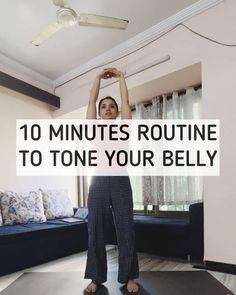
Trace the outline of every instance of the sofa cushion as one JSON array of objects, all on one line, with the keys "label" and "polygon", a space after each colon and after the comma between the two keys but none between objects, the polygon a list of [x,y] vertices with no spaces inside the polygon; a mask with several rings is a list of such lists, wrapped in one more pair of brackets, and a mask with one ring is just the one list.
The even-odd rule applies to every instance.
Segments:
[{"label": "sofa cushion", "polygon": [[44,214],[43,202],[40,192],[32,191],[28,193],[18,193],[11,191],[4,191],[1,195],[1,202],[0,202],[2,213],[3,221],[5,225],[9,224],[22,224],[27,223],[34,222],[38,223],[45,222],[46,218]]},{"label": "sofa cushion", "polygon": [[39,223],[17,224],[13,225],[15,226],[9,225],[5,225],[0,228],[0,243],[7,243],[16,241],[20,240],[24,241],[27,236],[27,239],[38,238],[36,237],[40,238],[42,234],[46,234],[51,235],[54,231],[58,231],[59,230],[63,232],[64,230],[66,231],[69,229],[74,229],[78,228],[79,224],[81,224],[85,225],[87,223],[83,222],[78,222],[71,224],[64,222],[59,219],[55,219],[57,220],[50,220],[43,223]]},{"label": "sofa cushion", "polygon": [[155,235],[159,234],[171,236],[187,236],[189,231],[189,219],[185,218],[185,219],[176,218],[172,217],[168,218],[169,217],[164,217],[142,216],[134,216],[134,220],[136,227],[137,228],[141,229],[141,227],[143,228],[145,232],[150,231],[154,231],[152,232],[156,234]]},{"label": "sofa cushion", "polygon": [[41,190],[43,189],[39,190],[42,192],[43,200],[44,211],[45,215],[48,220],[58,218],[72,217],[74,213],[72,203],[67,191],[68,190]]}]

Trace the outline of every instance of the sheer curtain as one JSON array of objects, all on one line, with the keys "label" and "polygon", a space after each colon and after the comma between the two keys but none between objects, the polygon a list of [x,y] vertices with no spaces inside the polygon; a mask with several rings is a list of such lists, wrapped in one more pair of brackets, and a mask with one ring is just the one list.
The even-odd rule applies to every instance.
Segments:
[{"label": "sheer curtain", "polygon": [[[171,176],[167,177],[157,176],[146,176],[142,177],[131,177],[131,182],[134,194],[134,205],[176,205],[174,206],[182,205],[186,205],[203,200],[202,199],[203,191],[202,177],[184,177],[180,176],[176,177]],[[154,97],[149,105],[145,107],[143,104],[136,105],[136,110],[133,114],[133,119],[197,119],[201,119],[201,88],[195,91],[194,88],[186,88],[186,94],[179,95],[175,91],[170,99],[164,96],[162,102],[159,97]]]},{"label": "sheer curtain", "polygon": [[[164,179],[164,201],[162,205],[188,205],[202,200],[203,196],[203,181],[202,177],[190,176],[165,176]],[[179,95],[175,91],[172,95],[172,99],[168,100],[166,96],[163,96],[163,119],[200,119],[202,111],[201,108],[201,88],[195,91],[194,88],[186,88],[186,94]]]},{"label": "sheer curtain", "polygon": [[[138,198],[134,197],[134,201],[136,205],[157,205],[163,203],[164,199],[163,186],[163,177],[159,176],[145,176],[141,177],[131,177],[131,183],[134,188],[135,186],[136,197],[138,194]],[[149,105],[145,107],[143,104],[136,105],[136,110],[133,117],[135,119],[162,119],[163,115],[163,105],[158,97],[154,97]],[[135,178],[139,186],[138,188],[135,182]],[[137,178],[140,180],[138,182]],[[136,192],[139,191],[139,193]]]}]

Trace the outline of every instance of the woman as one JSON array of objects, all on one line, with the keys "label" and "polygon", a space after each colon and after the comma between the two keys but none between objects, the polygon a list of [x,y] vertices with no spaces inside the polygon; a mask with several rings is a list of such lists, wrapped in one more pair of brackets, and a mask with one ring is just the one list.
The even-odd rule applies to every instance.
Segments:
[{"label": "woman", "polygon": [[[85,278],[89,278],[93,281],[87,286],[86,291],[92,293],[96,292],[100,284],[104,283],[107,279],[107,265],[105,243],[105,238],[106,224],[109,223],[110,214],[110,210],[112,210],[116,230],[119,254],[119,263],[118,282],[126,284],[128,292],[137,292],[139,288],[137,284],[133,279],[138,277],[139,273],[137,254],[135,248],[135,239],[133,219],[133,211],[132,190],[128,176],[93,176],[89,190],[88,207],[89,212],[88,223],[88,233],[89,237],[87,263],[85,273]],[[124,76],[122,73],[115,68],[109,68],[103,70],[96,78],[91,90],[87,112],[87,119],[97,119],[96,102],[98,97],[101,79],[118,78],[120,82],[121,102],[121,119],[132,119],[131,112],[129,103],[128,92]],[[116,119],[118,115],[118,107],[116,101],[111,97],[106,97],[99,101],[98,112],[99,116],[103,119]]]}]

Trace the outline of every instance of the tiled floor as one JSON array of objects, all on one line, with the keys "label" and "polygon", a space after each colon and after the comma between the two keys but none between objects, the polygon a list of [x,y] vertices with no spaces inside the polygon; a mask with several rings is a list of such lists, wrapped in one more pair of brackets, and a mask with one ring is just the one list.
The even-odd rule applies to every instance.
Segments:
[{"label": "tiled floor", "polygon": [[[0,291],[7,287],[25,271],[40,272],[84,272],[86,261],[86,251],[81,253],[76,254],[60,259],[56,260],[18,272],[8,275],[0,277]],[[142,253],[139,253],[139,263],[140,271],[174,271],[185,271],[189,270],[194,271],[198,271],[198,269],[192,268],[192,266],[186,261],[175,259],[176,260],[171,259],[163,258],[155,256]],[[234,293],[236,294],[236,275],[233,275],[209,271],[212,275]],[[108,259],[108,271],[116,271],[117,267],[118,251],[112,247],[109,247],[107,251]]]}]

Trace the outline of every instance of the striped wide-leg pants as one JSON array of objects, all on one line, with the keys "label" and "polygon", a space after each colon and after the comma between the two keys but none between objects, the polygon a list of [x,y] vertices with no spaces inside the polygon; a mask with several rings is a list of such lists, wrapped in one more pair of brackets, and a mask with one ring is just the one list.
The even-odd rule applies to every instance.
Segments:
[{"label": "striped wide-leg pants", "polygon": [[89,213],[88,218],[88,246],[87,263],[84,277],[90,279],[97,284],[104,283],[107,279],[107,262],[105,245],[106,239],[106,230],[109,225],[111,213],[112,212],[116,229],[119,255],[119,259],[118,282],[122,283],[126,283],[131,279],[137,278],[139,274],[138,260],[135,245],[135,236],[133,218],[133,208],[132,191],[129,178],[128,176],[94,176],[90,185],[88,201],[88,209]]}]

